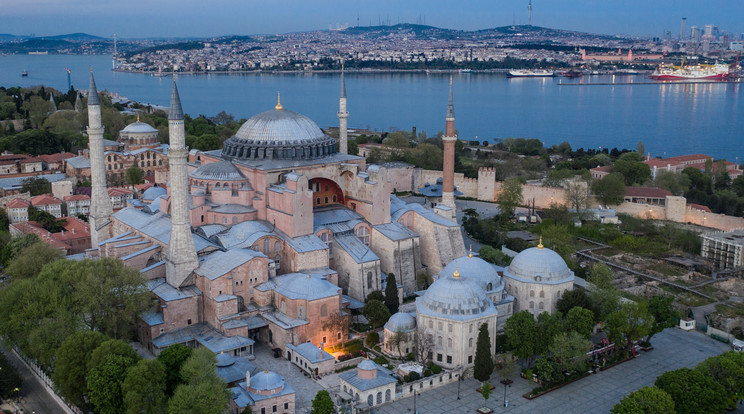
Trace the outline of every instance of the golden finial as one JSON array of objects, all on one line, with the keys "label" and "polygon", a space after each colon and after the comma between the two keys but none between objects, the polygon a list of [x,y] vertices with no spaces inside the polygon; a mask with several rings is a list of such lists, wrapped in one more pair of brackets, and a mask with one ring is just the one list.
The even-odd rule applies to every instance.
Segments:
[{"label": "golden finial", "polygon": [[469,249],[469,253],[468,257],[471,258],[473,257],[472,252],[472,244],[471,244]]},{"label": "golden finial", "polygon": [[277,105],[275,107],[276,110],[282,110],[283,108],[280,101],[280,93],[278,90],[277,95]]},{"label": "golden finial", "polygon": [[265,369],[264,373],[267,374],[268,373],[268,369]]},{"label": "golden finial", "polygon": [[140,115],[141,114],[137,113],[137,122],[140,122]]},{"label": "golden finial", "polygon": [[539,249],[543,249],[544,247],[542,243],[542,236],[540,236],[539,243],[537,247]]},{"label": "golden finial", "polygon": [[459,278],[460,276],[460,274],[458,270],[458,265],[456,262],[456,269],[454,273],[453,272],[453,277],[455,278]]}]

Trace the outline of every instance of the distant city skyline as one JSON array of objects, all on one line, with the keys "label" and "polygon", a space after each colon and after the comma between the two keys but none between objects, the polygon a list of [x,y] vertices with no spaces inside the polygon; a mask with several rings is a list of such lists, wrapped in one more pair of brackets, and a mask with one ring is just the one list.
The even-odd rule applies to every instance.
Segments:
[{"label": "distant city skyline", "polygon": [[[374,2],[317,0],[313,1],[286,0],[280,4],[250,0],[224,0],[217,3],[200,0],[159,0],[155,1],[133,0],[126,2],[106,0],[5,0],[0,15],[0,33],[45,36],[77,32],[82,32],[109,38],[115,33],[121,38],[170,37],[204,37],[226,35],[272,34],[326,29],[340,25],[356,26],[376,25],[382,23],[419,23],[451,29],[475,30],[515,24],[527,24],[527,0],[470,0],[465,3],[436,0],[378,0]],[[532,25],[596,33],[647,36],[660,36],[668,29],[676,39],[679,35],[681,18],[686,17],[688,37],[691,26],[717,25],[723,31],[738,35],[744,32],[744,2],[687,0],[627,0],[620,2],[600,2],[596,0],[533,0]]]}]

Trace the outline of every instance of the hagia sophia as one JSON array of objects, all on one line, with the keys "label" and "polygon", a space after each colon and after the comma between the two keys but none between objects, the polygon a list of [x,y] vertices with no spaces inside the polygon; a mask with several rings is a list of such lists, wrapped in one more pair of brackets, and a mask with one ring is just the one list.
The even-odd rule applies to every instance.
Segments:
[{"label": "hagia sophia", "polygon": [[[106,193],[106,167],[100,109],[92,73],[88,100],[91,180],[91,246],[88,257],[117,257],[146,277],[157,304],[139,318],[138,333],[140,342],[155,355],[172,344],[207,347],[214,352],[237,356],[251,355],[256,342],[279,349],[292,361],[292,351],[309,342],[321,350],[349,338],[346,328],[328,328],[328,320],[348,317],[351,309],[359,309],[371,291],[382,290],[387,274],[395,274],[401,298],[416,296],[415,313],[395,313],[385,326],[384,341],[399,331],[408,338],[395,348],[384,343],[384,351],[392,355],[411,353],[417,332],[433,339],[429,359],[446,368],[472,365],[479,326],[487,322],[492,336],[502,330],[506,319],[514,312],[525,309],[535,314],[554,311],[558,297],[573,286],[573,275],[559,255],[541,245],[521,252],[506,269],[496,266],[466,252],[460,228],[455,219],[454,158],[455,131],[452,83],[447,106],[441,203],[432,208],[395,197],[385,166],[366,164],[365,158],[347,154],[346,117],[346,90],[342,74],[339,112],[340,136],[338,144],[307,117],[284,108],[278,98],[274,107],[247,120],[219,151],[189,151],[185,144],[184,115],[175,80],[168,117],[170,142],[167,148],[168,187],[154,192],[145,208],[126,207],[114,213]],[[418,291],[416,274],[423,273],[435,276],[435,282],[424,291]],[[147,135],[153,132],[136,125],[129,130]],[[132,146],[156,143],[132,141]]]}]

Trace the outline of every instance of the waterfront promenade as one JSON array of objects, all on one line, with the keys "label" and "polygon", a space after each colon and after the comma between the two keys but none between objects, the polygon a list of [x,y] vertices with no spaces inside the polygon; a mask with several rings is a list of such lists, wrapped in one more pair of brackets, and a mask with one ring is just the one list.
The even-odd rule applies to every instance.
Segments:
[{"label": "waterfront promenade", "polygon": [[[500,379],[495,372],[490,382],[496,386],[486,405],[497,413],[525,414],[530,413],[607,413],[624,396],[633,391],[653,384],[656,378],[664,372],[685,367],[692,368],[708,357],[730,350],[729,346],[710,338],[699,332],[685,332],[676,328],[671,328],[651,338],[655,349],[649,352],[643,352],[635,359],[577,381],[533,400],[528,400],[521,396],[536,385],[518,377],[507,391],[508,407],[504,407],[504,387],[499,383]],[[460,383],[460,400],[457,399],[458,383],[452,383],[416,397],[416,412],[429,414],[472,413],[484,405],[484,400],[475,390],[479,385],[477,380],[470,378]],[[394,414],[414,412],[414,398],[407,398],[375,409],[378,414]]]}]

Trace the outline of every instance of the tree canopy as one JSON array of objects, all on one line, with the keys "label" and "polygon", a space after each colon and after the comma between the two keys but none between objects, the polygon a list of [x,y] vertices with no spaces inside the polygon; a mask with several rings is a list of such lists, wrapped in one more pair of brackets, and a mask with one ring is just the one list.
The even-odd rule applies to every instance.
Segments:
[{"label": "tree canopy", "polygon": [[332,399],[328,391],[324,390],[321,390],[317,392],[315,397],[312,401],[312,414],[333,414],[335,406]]},{"label": "tree canopy", "polygon": [[671,396],[661,389],[655,386],[649,386],[630,393],[618,402],[611,410],[611,414],[676,414],[674,401]]},{"label": "tree canopy", "polygon": [[183,383],[180,372],[183,364],[191,355],[193,349],[181,344],[174,344],[162,351],[157,358],[163,365],[165,367],[166,393],[170,397],[177,386]]},{"label": "tree canopy", "polygon": [[522,182],[517,178],[511,178],[506,180],[502,183],[501,190],[498,195],[496,200],[499,206],[499,215],[505,220],[514,215],[515,208],[521,204],[523,199],[522,190]]},{"label": "tree canopy", "polygon": [[474,364],[474,378],[482,382],[488,381],[494,369],[493,359],[491,351],[491,341],[487,323],[482,323],[479,328],[479,331],[476,343],[476,348]]},{"label": "tree canopy", "polygon": [[506,320],[505,331],[508,341],[509,347],[516,356],[526,360],[528,367],[532,365],[533,358],[537,353],[538,334],[533,315],[527,310],[516,312]]},{"label": "tree canopy", "polygon": [[93,351],[101,345],[107,338],[103,334],[93,331],[79,331],[67,337],[56,351],[55,367],[52,373],[52,378],[59,391],[67,400],[80,407],[84,405],[84,396],[88,394],[86,378],[88,372],[87,364]]},{"label": "tree canopy", "polygon": [[184,383],[178,386],[168,404],[168,414],[222,414],[228,407],[230,399],[230,393],[225,383],[216,373],[216,356],[206,348],[197,348],[184,363],[181,369],[181,375]]},{"label": "tree canopy", "polygon": [[655,386],[669,394],[674,402],[675,409],[678,414],[720,413],[725,410],[729,398],[723,385],[719,384],[712,378],[699,371],[686,368],[666,372],[656,379]]},{"label": "tree canopy", "polygon": [[165,393],[166,387],[165,379],[166,375],[164,365],[157,359],[152,359],[146,360],[144,359],[137,362],[137,364],[129,368],[127,372],[126,377],[121,385],[124,405],[127,414],[160,414],[164,412],[167,404],[167,398]]},{"label": "tree canopy", "polygon": [[392,272],[387,275],[385,291],[384,302],[388,309],[391,315],[397,313],[399,308],[398,288],[395,276]]},{"label": "tree canopy", "polygon": [[391,316],[389,311],[385,304],[376,299],[372,299],[367,301],[362,311],[363,315],[369,320],[372,325],[373,329],[375,329],[383,325]]},{"label": "tree canopy", "polygon": [[87,385],[90,396],[90,401],[96,409],[96,412],[103,414],[119,414],[124,412],[124,405],[121,384],[126,378],[128,368],[135,364],[135,360],[121,355],[110,355],[100,364],[91,369],[87,377]]},{"label": "tree canopy", "polygon": [[617,205],[622,204],[626,189],[623,176],[619,173],[611,173],[593,182],[591,188],[598,201],[605,205]]}]

